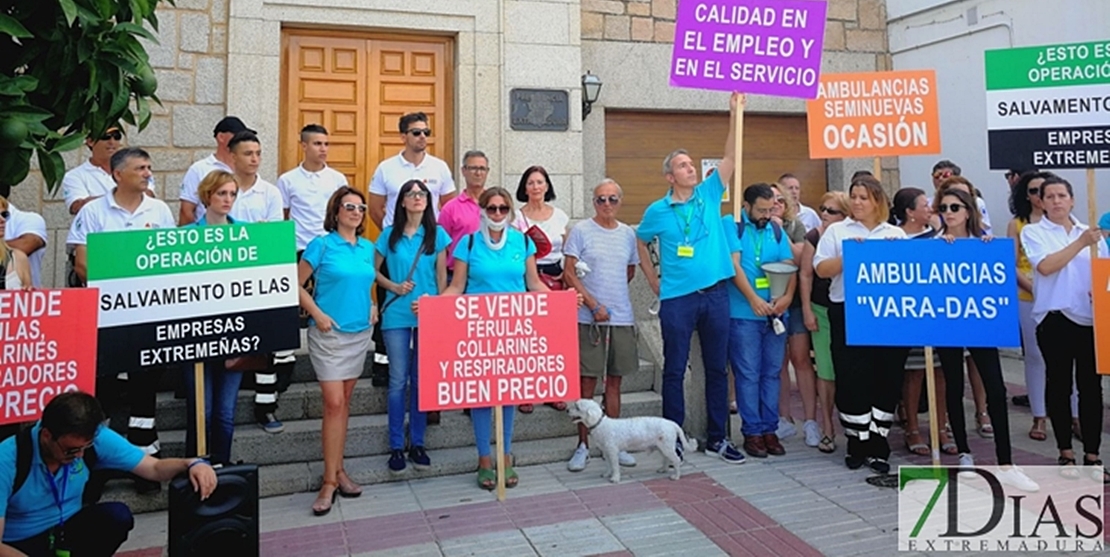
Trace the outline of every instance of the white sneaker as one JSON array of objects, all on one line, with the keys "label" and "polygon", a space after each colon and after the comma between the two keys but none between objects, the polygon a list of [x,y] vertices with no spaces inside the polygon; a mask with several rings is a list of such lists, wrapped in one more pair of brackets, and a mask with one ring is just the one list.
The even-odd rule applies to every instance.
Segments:
[{"label": "white sneaker", "polygon": [[1039,485],[1022,472],[1019,467],[1013,465],[1007,470],[1001,470],[996,474],[996,478],[1002,483],[1030,493],[1039,491]]},{"label": "white sneaker", "polygon": [[637,463],[634,457],[630,454],[624,451],[619,451],[618,457],[619,465],[625,467],[634,467]]},{"label": "white sneaker", "polygon": [[814,420],[807,420],[803,426],[803,430],[805,438],[805,444],[810,447],[817,447],[820,443],[821,435],[818,423]]},{"label": "white sneaker", "polygon": [[572,472],[578,472],[584,470],[589,459],[589,449],[584,443],[580,443],[569,461],[567,465],[568,470]]},{"label": "white sneaker", "polygon": [[795,425],[784,417],[779,417],[778,428],[777,426],[776,435],[780,440],[789,438],[797,434],[797,431]]},{"label": "white sneaker", "polygon": [[[959,467],[962,469],[969,469],[974,468],[974,459],[970,453],[960,453],[958,458],[959,462]],[[973,479],[977,476],[975,473],[968,471],[962,471],[958,474],[960,478],[967,479]]]}]

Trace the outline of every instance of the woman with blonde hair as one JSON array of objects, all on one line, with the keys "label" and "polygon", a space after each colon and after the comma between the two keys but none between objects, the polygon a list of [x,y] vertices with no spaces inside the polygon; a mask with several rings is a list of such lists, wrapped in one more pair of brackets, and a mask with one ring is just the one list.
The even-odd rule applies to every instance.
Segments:
[{"label": "woman with blonde hair", "polygon": [[800,286],[804,324],[811,335],[816,362],[816,388],[821,417],[821,435],[817,447],[821,452],[830,453],[835,451],[834,403],[835,391],[835,374],[830,342],[829,295],[830,279],[815,277],[813,263],[816,247],[827,227],[844,220],[849,215],[849,198],[845,192],[828,192],[823,196],[818,211],[822,223],[807,233],[801,256],[800,273]]},{"label": "woman with blonde hair", "polygon": [[[21,289],[30,290],[33,286],[28,256],[21,251],[9,248],[5,241],[0,240],[0,288],[10,290]],[[12,215],[8,200],[0,195],[0,239],[4,237],[7,224]]]}]

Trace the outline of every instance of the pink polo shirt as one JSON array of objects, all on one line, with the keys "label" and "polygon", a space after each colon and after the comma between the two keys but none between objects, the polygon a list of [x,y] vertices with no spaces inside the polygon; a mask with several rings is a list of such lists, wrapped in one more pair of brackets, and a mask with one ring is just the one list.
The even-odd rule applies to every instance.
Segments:
[{"label": "pink polo shirt", "polygon": [[460,238],[477,231],[480,225],[480,208],[476,200],[470,198],[466,191],[464,191],[444,205],[439,214],[438,223],[444,228],[451,238],[451,243],[448,249],[446,264],[448,269],[453,269],[454,260],[453,255],[455,247]]}]

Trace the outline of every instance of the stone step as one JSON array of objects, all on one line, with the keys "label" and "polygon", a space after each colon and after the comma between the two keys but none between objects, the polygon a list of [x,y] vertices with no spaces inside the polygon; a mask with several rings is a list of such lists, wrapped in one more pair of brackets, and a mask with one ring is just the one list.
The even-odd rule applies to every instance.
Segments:
[{"label": "stone step", "polygon": [[[476,470],[476,453],[470,421],[460,411],[443,414],[443,424],[428,428],[427,439],[432,466],[429,470],[418,471],[409,466],[403,474],[392,474],[387,467],[387,442],[384,416],[352,417],[344,463],[344,467],[353,480],[371,490],[373,485],[387,482],[465,473]],[[323,463],[319,458],[319,420],[303,420],[287,424],[287,431],[278,435],[266,434],[259,429],[236,431],[234,457],[260,464],[260,496],[265,497],[320,489]],[[513,451],[517,464],[522,466],[569,460],[577,441],[573,425],[565,414],[546,407],[538,407],[532,415],[518,416],[514,428]],[[167,503],[167,490],[151,495],[136,495],[128,480],[114,480],[108,484],[103,500],[125,502],[137,513],[165,510]],[[651,391],[622,395],[622,416],[661,415],[661,397]],[[163,432],[162,440],[164,455],[179,455],[183,449],[184,431]]]},{"label": "stone step", "polygon": [[[278,418],[284,422],[322,418],[323,408],[318,384],[313,374],[311,381],[293,383],[286,392],[279,396]],[[383,387],[373,387],[369,378],[358,380],[351,402],[351,416],[387,413],[386,400],[387,389]],[[185,409],[186,400],[175,398],[173,392],[163,392],[158,394],[157,421],[159,429],[165,431],[185,428],[187,417]],[[622,381],[622,392],[627,393],[651,391],[654,385],[654,365],[641,359],[639,371],[625,377]],[[254,424],[253,405],[254,391],[244,389],[239,393],[236,407],[235,424]],[[603,384],[598,384],[598,395],[603,390]],[[363,377],[368,377],[368,370]],[[301,367],[301,359],[297,365]]]}]

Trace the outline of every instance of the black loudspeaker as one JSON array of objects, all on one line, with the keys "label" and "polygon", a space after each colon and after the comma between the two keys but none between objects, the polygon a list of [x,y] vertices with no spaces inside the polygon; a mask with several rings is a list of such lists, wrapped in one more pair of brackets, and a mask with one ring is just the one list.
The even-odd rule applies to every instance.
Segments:
[{"label": "black loudspeaker", "polygon": [[258,466],[248,464],[225,467],[216,470],[219,485],[207,500],[201,501],[187,476],[179,476],[170,483],[169,498],[169,555],[173,557],[229,555],[240,556],[259,556],[259,523]]}]

